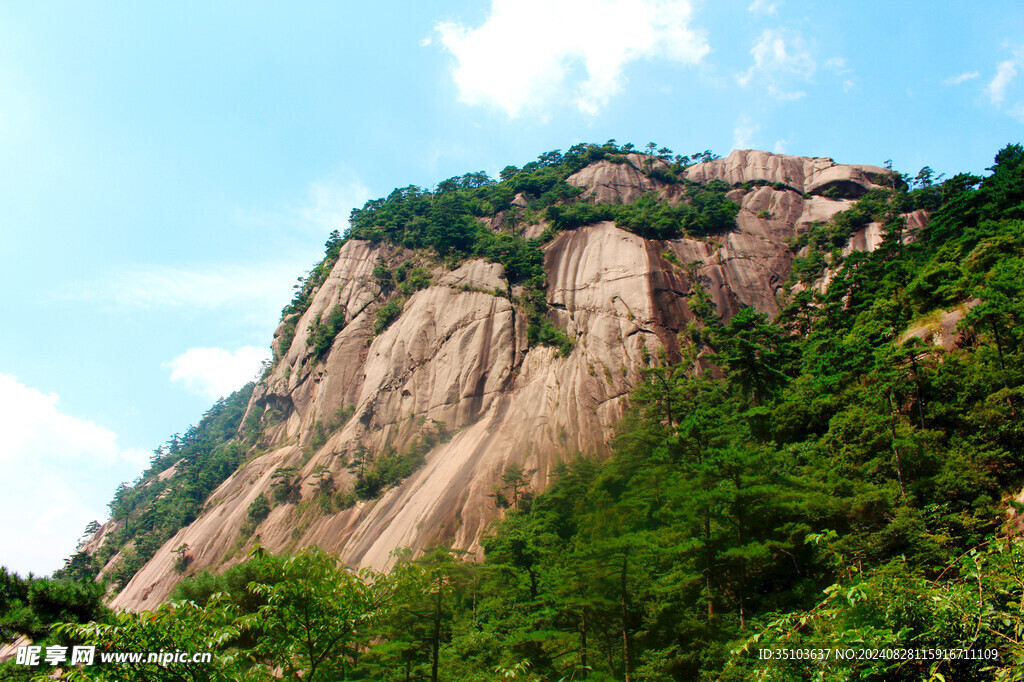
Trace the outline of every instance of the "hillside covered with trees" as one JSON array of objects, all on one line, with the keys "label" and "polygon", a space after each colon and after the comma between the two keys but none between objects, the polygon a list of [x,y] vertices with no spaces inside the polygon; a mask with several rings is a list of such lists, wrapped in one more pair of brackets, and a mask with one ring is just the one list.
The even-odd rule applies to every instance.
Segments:
[{"label": "hillside covered with trees", "polygon": [[[349,571],[333,556],[310,547],[286,558],[256,548],[247,560],[218,575],[203,571],[181,582],[170,602],[151,613],[107,613],[90,578],[98,567],[77,554],[57,581],[0,574],[0,632],[7,641],[22,633],[42,644],[88,643],[106,651],[212,651],[213,664],[112,664],[65,670],[64,679],[544,680],[917,680],[1024,679],[1024,557],[1017,518],[1024,468],[1024,147],[1010,144],[998,153],[987,177],[962,174],[938,183],[927,170],[866,194],[856,205],[798,239],[787,305],[774,321],[748,307],[722,320],[699,286],[688,303],[697,318],[680,337],[681,358],[651,357],[604,461],[566,452],[550,487],[534,492],[518,467],[507,467],[492,497],[502,514],[484,539],[485,561],[469,561],[448,547],[401,557],[389,574]],[[585,204],[564,178],[597,158],[619,158],[633,149],[592,145],[544,156],[530,168],[507,168],[498,182],[476,173],[441,183],[433,192],[407,187],[353,212],[350,231],[332,236],[323,262],[301,284],[285,316],[303,309],[345,239],[377,240],[431,251],[453,263],[473,255],[502,263],[529,308],[530,342],[570,349],[572,342],[546,318],[542,246],[552,234],[533,239],[480,227],[518,194],[529,195],[527,207],[503,220],[546,221],[552,233],[608,219],[650,240],[727,232],[738,207],[726,199],[727,185],[684,183],[677,175],[692,159],[680,157],[648,170],[680,185],[685,200],[673,204],[650,196],[631,204]],[[143,481],[118,491],[111,512],[123,522],[115,549],[133,562],[174,534],[258,439],[258,425],[241,423],[246,396],[233,396],[211,410],[199,427],[164,449]],[[908,659],[765,658],[762,651],[851,649],[969,650],[956,656],[925,653]],[[873,221],[883,224],[882,245],[869,252],[842,252],[851,231]],[[910,235],[903,215],[916,208],[931,211],[926,229]],[[155,475],[173,464],[189,474],[167,493]],[[6,663],[4,679],[28,679],[51,671]],[[932,346],[933,330],[954,323],[954,341]],[[394,276],[396,297],[414,272]],[[812,286],[828,268],[831,280],[823,290]]]}]

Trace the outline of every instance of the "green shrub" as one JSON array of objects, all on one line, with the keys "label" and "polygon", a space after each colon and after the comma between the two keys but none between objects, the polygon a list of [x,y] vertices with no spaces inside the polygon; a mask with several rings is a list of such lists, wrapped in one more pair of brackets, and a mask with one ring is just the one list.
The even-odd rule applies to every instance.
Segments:
[{"label": "green shrub", "polygon": [[378,335],[387,329],[402,313],[402,306],[399,301],[393,300],[387,303],[379,309],[373,327],[373,332]]},{"label": "green shrub", "polygon": [[187,544],[181,544],[174,552],[176,556],[174,564],[174,571],[179,574],[184,574],[191,561],[191,557],[188,555],[189,545]]},{"label": "green shrub", "polygon": [[430,273],[426,269],[418,267],[403,271],[402,268],[405,264],[402,265],[396,273],[396,278],[399,282],[398,288],[402,295],[407,297],[419,290],[429,287],[431,283]]},{"label": "green shrub", "polygon": [[247,512],[247,519],[254,527],[267,518],[271,510],[270,503],[264,493],[260,493],[256,498],[249,506]]},{"label": "green shrub", "polygon": [[301,484],[298,475],[298,470],[294,467],[283,467],[276,470],[272,476],[272,489],[275,502],[283,502],[294,503],[298,501],[301,492],[300,488]]},{"label": "green shrub", "polygon": [[374,281],[378,286],[382,293],[388,293],[393,289],[394,283],[391,271],[388,266],[386,261],[381,257],[372,272]]},{"label": "green shrub", "polygon": [[330,349],[336,336],[345,326],[347,311],[345,307],[339,304],[333,307],[329,313],[326,320],[322,320],[322,316],[318,314],[309,327],[309,335],[306,346],[311,347],[314,358],[319,359]]},{"label": "green shrub", "polygon": [[816,249],[812,248],[806,257],[799,257],[794,259],[791,270],[790,280],[804,283],[810,283],[820,277],[824,272],[828,265],[826,258],[824,253]]},{"label": "green shrub", "polygon": [[449,434],[445,423],[432,419],[432,424],[421,431],[418,437],[403,452],[389,446],[379,457],[372,457],[370,451],[361,446],[354,454],[350,468],[356,472],[356,481],[353,493],[356,498],[365,500],[375,498],[392,486],[402,481],[414,472],[425,460],[425,456],[432,448],[448,439]]},{"label": "green shrub", "polygon": [[279,337],[279,341],[275,355],[275,360],[285,357],[293,342],[296,330],[297,322],[299,316],[296,314],[285,320],[284,326]]},{"label": "green shrub", "polygon": [[614,220],[617,226],[649,239],[674,239],[684,235],[703,236],[721,233],[735,228],[735,216],[739,209],[738,205],[724,198],[729,186],[719,181],[713,181],[706,186],[686,182],[685,195],[687,200],[673,207],[654,192],[647,192],[630,204],[595,204],[580,202],[572,204],[549,207],[546,212],[547,219],[559,230],[571,229],[606,220]]}]

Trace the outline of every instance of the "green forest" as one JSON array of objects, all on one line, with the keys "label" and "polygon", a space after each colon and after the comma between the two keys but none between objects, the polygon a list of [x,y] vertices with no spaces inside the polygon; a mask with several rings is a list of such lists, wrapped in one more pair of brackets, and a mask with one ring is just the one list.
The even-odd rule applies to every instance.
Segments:
[{"label": "green forest", "polygon": [[[24,578],[0,570],[0,636],[6,642],[26,634],[38,644],[94,644],[98,651],[210,651],[214,663],[114,664],[66,668],[61,679],[76,680],[720,680],[1024,680],[1024,561],[1017,498],[1024,480],[1024,147],[1007,145],[984,177],[962,174],[937,182],[928,168],[870,192],[849,210],[794,241],[793,295],[774,321],[748,307],[724,321],[698,286],[689,301],[696,320],[680,333],[681,358],[651,357],[604,460],[566,452],[549,488],[534,492],[520,468],[506,468],[494,500],[504,512],[484,537],[485,559],[477,563],[444,546],[418,556],[400,550],[389,573],[353,572],[316,547],[279,557],[257,546],[247,560],[218,575],[202,572],[183,579],[169,601],[153,612],[115,614],[102,606],[106,585],[90,580],[114,551],[127,547],[121,567],[107,579],[121,586],[168,537],[195,518],[208,494],[249,455],[260,425],[242,423],[252,386],[216,404],[192,430],[155,452],[153,466],[135,485],[119,488],[110,512],[125,523],[103,557],[77,552],[53,578]],[[507,167],[496,182],[480,172],[445,181],[430,191],[410,186],[353,212],[349,231],[332,235],[323,260],[300,282],[284,321],[305,310],[347,239],[369,239],[430,251],[451,265],[472,256],[503,263],[510,282],[523,284],[531,341],[572,352],[571,341],[547,319],[542,247],[557,232],[608,219],[649,239],[704,238],[732,229],[737,209],[724,182],[698,186],[682,179],[681,170],[710,153],[682,157],[658,148],[638,170],[681,189],[686,200],[674,206],[650,194],[629,205],[584,202],[564,178],[599,158],[625,164],[633,146],[609,143],[547,153],[524,168]],[[885,237],[877,250],[843,256],[841,247],[854,230],[872,221],[882,222]],[[928,346],[915,331],[933,327],[949,314],[960,316],[958,343],[950,348]],[[52,679],[50,666],[33,668],[6,663],[3,679]],[[507,231],[485,229],[478,218],[494,216],[521,192],[529,204],[503,214]],[[915,657],[838,658],[836,650],[918,650]],[[909,240],[904,214],[920,207],[932,212],[927,227]],[[525,240],[516,228],[544,218],[551,227],[541,239]],[[825,293],[794,287],[819,277],[827,265],[836,271]],[[694,372],[697,353],[713,354],[716,371]],[[164,489],[155,475],[173,464],[183,473]],[[392,301],[408,294],[395,282]]]}]

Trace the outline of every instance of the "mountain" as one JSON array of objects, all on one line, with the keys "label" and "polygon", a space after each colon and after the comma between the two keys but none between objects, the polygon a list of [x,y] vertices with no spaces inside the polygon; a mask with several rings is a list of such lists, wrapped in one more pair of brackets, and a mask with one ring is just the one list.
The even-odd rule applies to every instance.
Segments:
[{"label": "mountain", "polygon": [[[110,519],[53,579],[21,578],[0,569],[0,638],[28,637],[43,646],[69,638],[106,650],[213,651],[214,662],[95,669],[103,679],[367,679],[820,679],[1015,679],[1024,655],[1021,614],[1024,356],[1024,146],[1005,146],[984,178],[964,173],[942,180],[926,167],[913,178],[884,169],[750,152],[670,158],[608,143],[547,153],[522,168],[506,167],[497,181],[473,172],[425,189],[407,186],[352,212],[347,233],[330,235],[323,258],[301,281],[274,337],[274,358],[259,380],[214,405],[197,424],[156,451],[149,471],[114,494]],[[103,604],[103,591],[116,595],[112,613]]]},{"label": "mountain", "polygon": [[[113,600],[114,607],[139,609],[157,606],[181,577],[174,565],[186,556],[190,571],[222,567],[242,559],[256,540],[275,552],[314,544],[340,555],[348,565],[387,568],[397,548],[423,549],[441,541],[481,555],[480,535],[501,512],[501,478],[509,468],[522,467],[528,490],[543,491],[556,464],[574,452],[601,457],[642,370],[658,357],[680,359],[679,335],[701,320],[693,311],[694,296],[706,294],[716,314],[727,320],[745,306],[774,317],[790,295],[806,285],[790,280],[793,262],[809,252],[798,241],[873,190],[890,185],[894,176],[883,168],[746,150],[690,164],[591,144],[583,161],[559,155],[513,172],[497,186],[457,177],[453,194],[486,191],[506,202],[471,217],[478,227],[542,249],[543,284],[540,317],[559,332],[562,346],[540,343],[529,328],[539,316],[529,299],[537,287],[507,271],[500,259],[410,247],[393,238],[334,237],[324,261],[307,278],[274,335],[274,361],[252,391],[240,430],[251,438],[244,460],[207,498],[198,514],[158,548]],[[679,230],[673,238],[650,239],[629,207],[692,206],[706,187],[732,209],[727,226],[717,231]],[[844,253],[876,247],[880,240],[880,222],[864,218],[843,237]],[[557,230],[564,205],[600,209],[576,229]],[[159,461],[140,486],[158,482],[172,491],[180,461],[160,469]],[[111,519],[86,549],[94,553],[125,520]],[[523,180],[552,172],[563,177],[546,189]],[[911,229],[924,227],[928,214],[920,210],[907,216]],[[420,198],[396,191],[388,201],[409,203]],[[124,558],[120,551],[105,561],[107,574]],[[444,196],[443,185],[428,198],[437,204]],[[560,186],[567,197],[551,201],[549,195]]]}]

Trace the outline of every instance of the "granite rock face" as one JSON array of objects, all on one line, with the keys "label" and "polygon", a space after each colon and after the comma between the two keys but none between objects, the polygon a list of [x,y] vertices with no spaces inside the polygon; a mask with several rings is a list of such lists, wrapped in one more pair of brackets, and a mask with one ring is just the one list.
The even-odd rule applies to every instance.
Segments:
[{"label": "granite rock face", "polygon": [[629,154],[626,163],[617,163],[607,160],[603,160],[590,165],[567,178],[568,184],[584,189],[582,197],[604,203],[632,203],[644,192],[654,191],[663,193],[668,189],[666,183],[651,177],[645,172],[654,169],[667,169],[669,164],[658,158],[642,157],[638,154]]},{"label": "granite rock face", "polygon": [[735,150],[727,157],[695,165],[687,169],[686,177],[692,181],[705,182],[714,179],[720,179],[732,185],[753,181],[763,181],[774,184],[782,184],[806,194],[821,195],[831,188],[843,198],[856,198],[876,186],[884,186],[890,174],[884,168],[868,165],[850,165],[838,164],[830,158],[817,158],[798,157],[753,150]]},{"label": "granite rock face", "polygon": [[[384,332],[374,334],[376,313],[389,297],[372,277],[378,262],[390,268],[417,256],[398,247],[353,240],[344,244],[338,261],[295,326],[295,335],[286,353],[280,353],[287,325],[283,322],[273,341],[281,357],[255,391],[248,409],[266,422],[261,453],[234,473],[212,494],[199,518],[168,541],[112,602],[117,608],[152,608],[165,598],[177,580],[173,549],[187,542],[195,568],[219,568],[241,559],[254,538],[242,533],[249,507],[260,493],[270,497],[273,472],[295,466],[301,481],[300,502],[277,505],[252,533],[271,551],[289,551],[312,543],[339,554],[349,565],[388,568],[398,547],[421,549],[441,541],[479,554],[481,533],[500,513],[492,493],[505,465],[522,464],[534,492],[544,488],[557,462],[576,452],[600,457],[648,360],[662,352],[678,358],[678,334],[694,319],[687,301],[696,286],[708,291],[720,314],[727,318],[746,305],[773,316],[779,311],[794,254],[786,241],[849,206],[853,198],[886,179],[878,167],[836,165],[833,161],[737,150],[728,157],[688,168],[686,178],[699,184],[716,178],[733,185],[760,179],[770,184],[730,191],[729,197],[741,206],[734,231],[708,239],[646,240],[607,221],[560,234],[544,247],[549,319],[575,342],[569,355],[527,342],[525,314],[500,265],[471,259],[452,271],[423,260],[419,265],[432,269],[432,284],[406,299],[401,314]],[[350,465],[357,453],[406,449],[429,433],[448,434],[426,454],[424,465],[376,499],[357,502],[348,509],[324,513],[314,502],[318,472],[329,472],[339,490],[351,489],[354,479]],[[664,162],[631,154],[627,163],[597,162],[568,178],[590,200],[626,203],[651,190],[674,202],[681,199],[680,190],[642,172]],[[317,357],[308,341],[312,324],[341,307],[345,324],[325,354]],[[878,241],[871,231],[851,237],[849,249],[871,249]],[[333,421],[343,406],[352,412],[342,426]]]}]

